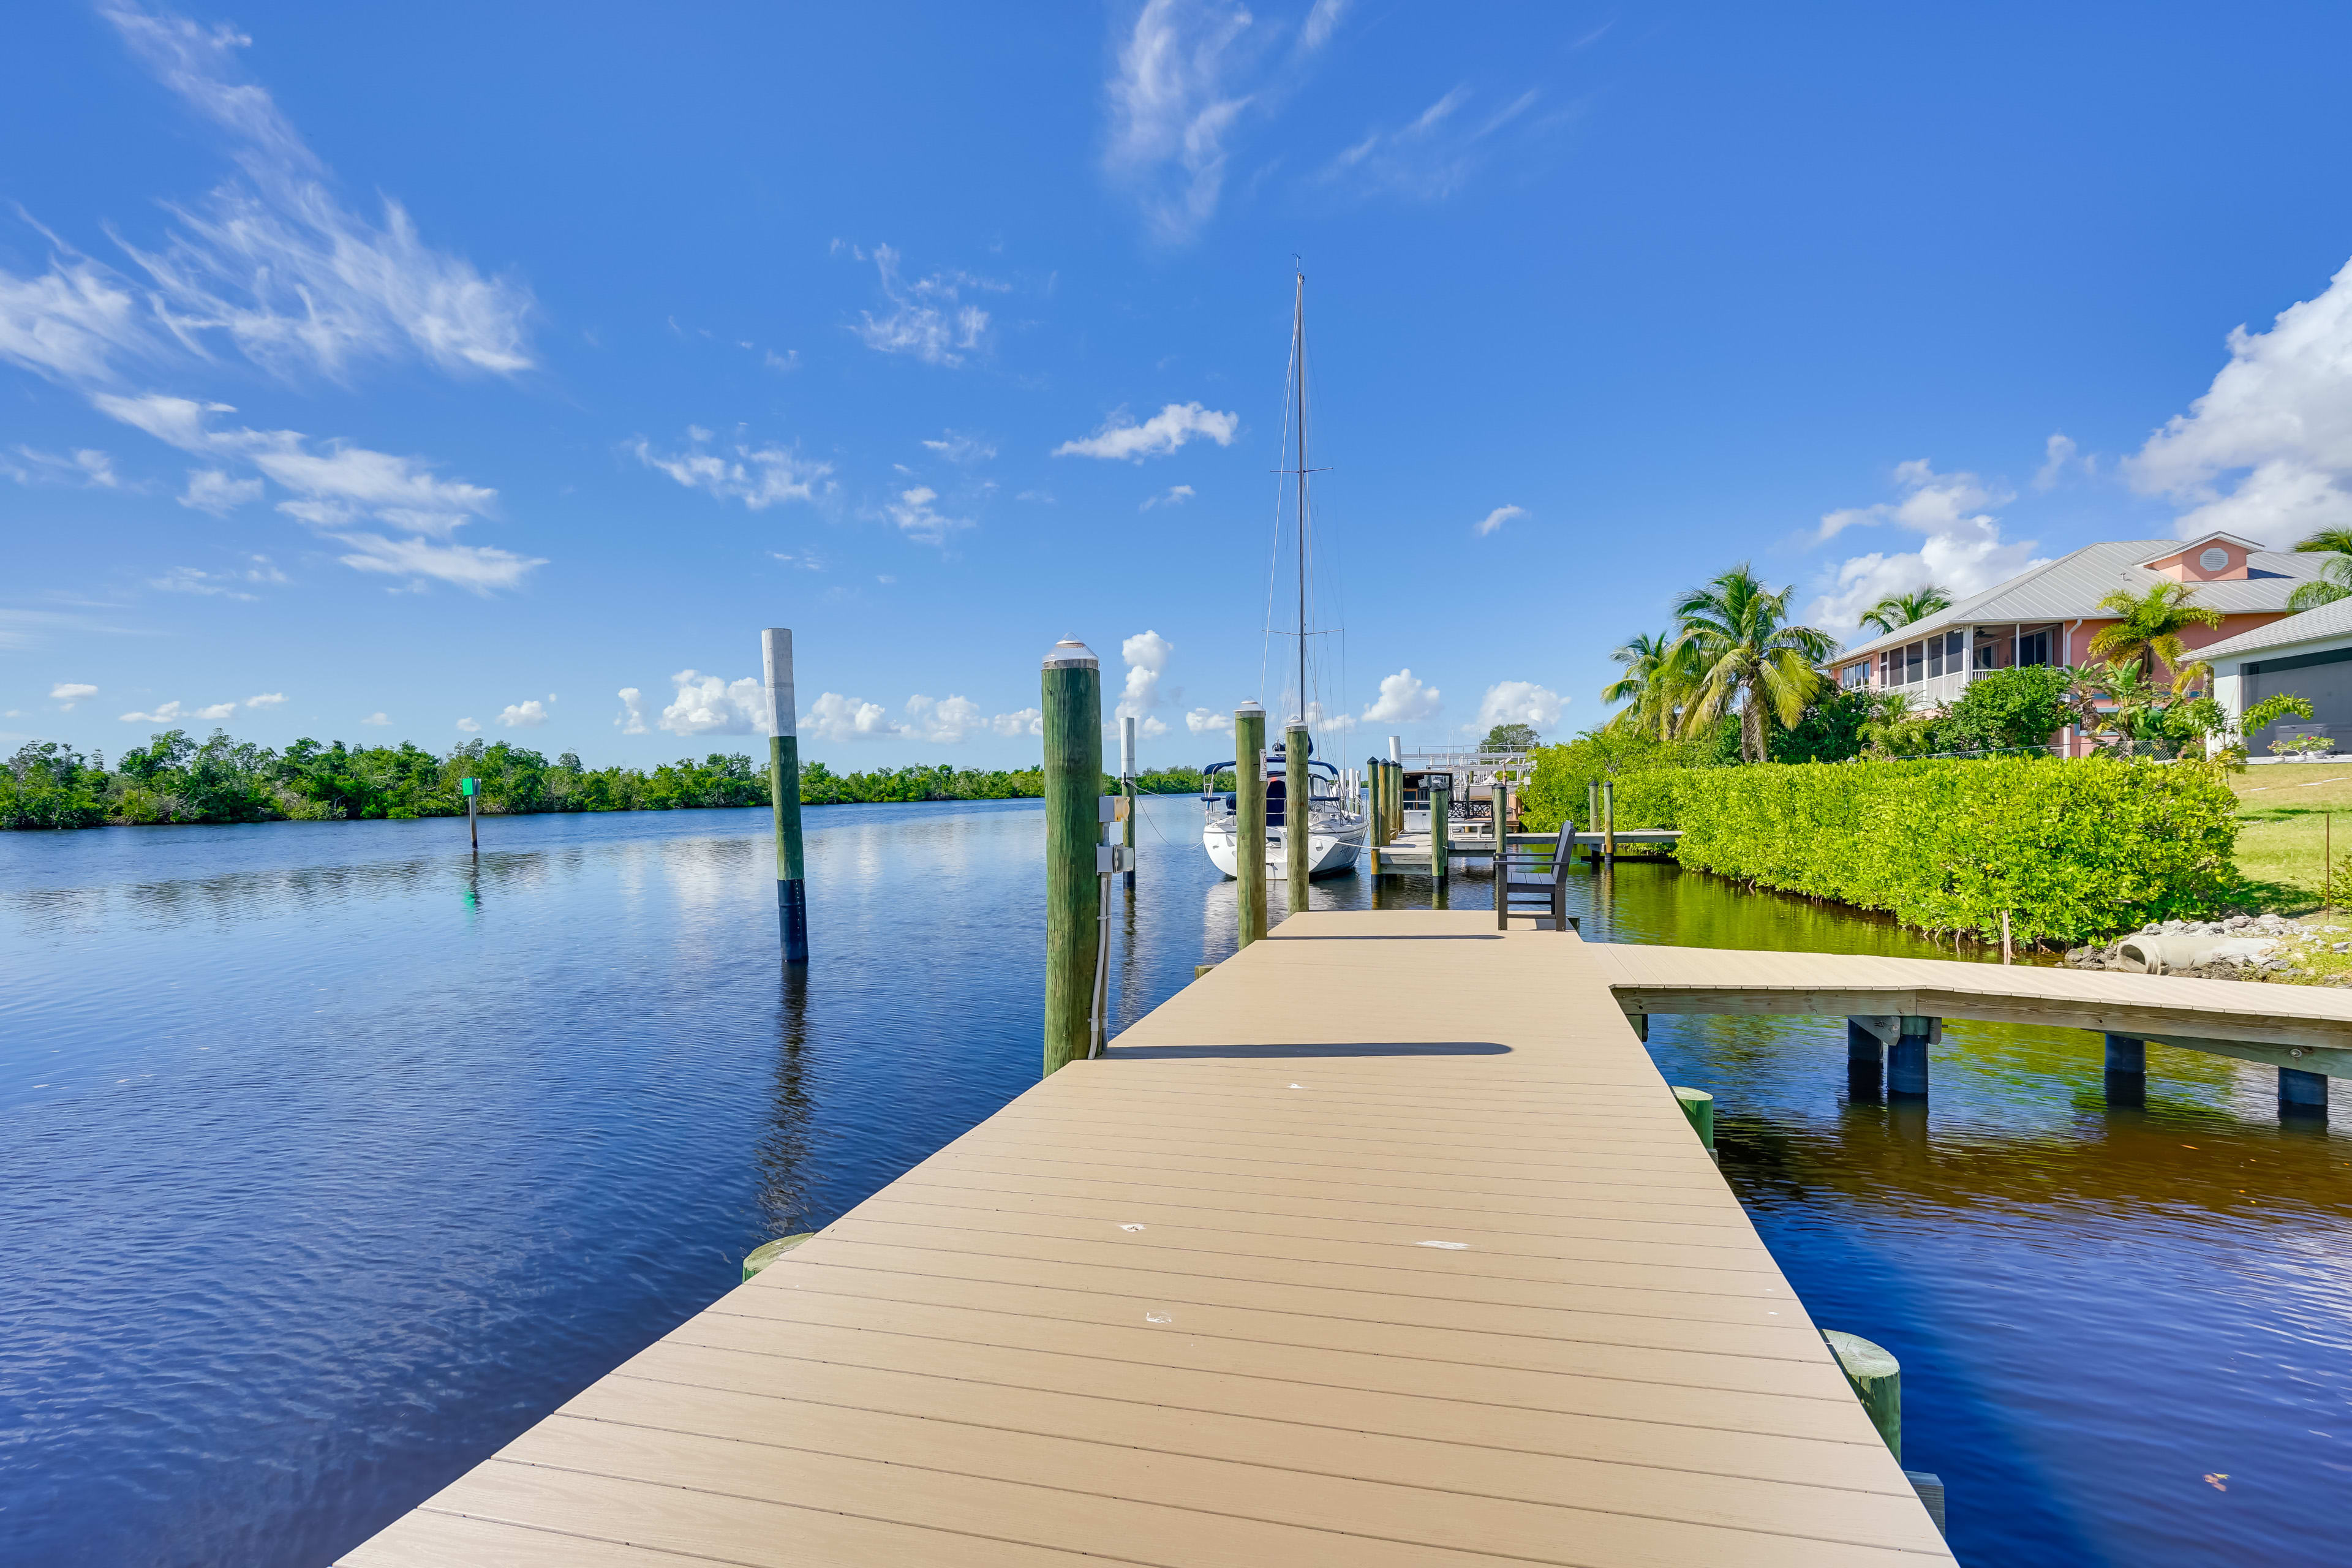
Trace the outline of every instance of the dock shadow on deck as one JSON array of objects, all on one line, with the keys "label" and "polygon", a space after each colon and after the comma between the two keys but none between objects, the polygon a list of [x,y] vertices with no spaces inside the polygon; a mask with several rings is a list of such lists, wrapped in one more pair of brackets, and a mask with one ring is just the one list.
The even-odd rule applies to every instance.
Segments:
[{"label": "dock shadow on deck", "polygon": [[444,1564],[1750,1564],[1811,1568],[1951,1561],[1941,1539],[1634,1036],[1591,952],[1571,934],[1493,931],[1491,912],[1297,915],[1120,1035],[1108,1057],[1055,1073],[615,1371],[343,1561],[359,1568]]}]

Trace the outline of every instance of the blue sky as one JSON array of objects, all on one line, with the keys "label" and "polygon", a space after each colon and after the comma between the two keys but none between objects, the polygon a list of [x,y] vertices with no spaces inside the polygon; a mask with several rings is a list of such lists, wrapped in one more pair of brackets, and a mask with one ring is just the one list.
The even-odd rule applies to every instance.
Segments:
[{"label": "blue sky", "polygon": [[2352,276],[2340,79],[2352,18],[2341,5],[2026,7],[1237,5],[1155,2],[1139,8],[462,6],[34,7],[13,17],[0,78],[0,734],[120,751],[166,723],[260,740],[502,738],[602,763],[757,748],[758,628],[793,627],[805,750],[841,767],[1034,760],[1037,659],[1058,637],[1087,638],[1146,726],[1146,762],[1208,761],[1218,719],[1261,687],[1295,256],[1307,273],[1322,627],[1314,696],[1351,758],[1392,731],[1430,745],[1518,716],[1557,733],[1597,721],[1612,646],[1663,624],[1669,595],[1744,558],[1835,631],[1879,594],[1932,579],[1968,591],[2090,541],[2225,528],[2277,542],[2352,521]]}]

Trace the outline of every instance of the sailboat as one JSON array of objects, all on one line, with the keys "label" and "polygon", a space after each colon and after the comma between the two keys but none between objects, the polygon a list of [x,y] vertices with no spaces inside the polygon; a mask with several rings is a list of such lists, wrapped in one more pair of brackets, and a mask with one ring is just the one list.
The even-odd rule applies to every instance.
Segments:
[{"label": "sailboat", "polygon": [[[1352,869],[1366,842],[1369,820],[1348,781],[1333,764],[1313,759],[1311,738],[1307,756],[1287,757],[1283,742],[1276,742],[1267,760],[1266,867],[1270,879],[1287,878],[1287,834],[1297,830],[1307,835],[1307,875],[1312,878]],[[1297,497],[1297,707],[1290,722],[1303,725],[1312,715],[1307,698],[1308,516],[1304,321],[1304,272],[1297,276],[1292,352],[1297,437],[1296,479]],[[1234,793],[1214,790],[1218,774],[1235,767],[1231,760],[1212,764],[1203,772],[1203,846],[1213,863],[1228,878],[1238,874],[1239,826]]]}]

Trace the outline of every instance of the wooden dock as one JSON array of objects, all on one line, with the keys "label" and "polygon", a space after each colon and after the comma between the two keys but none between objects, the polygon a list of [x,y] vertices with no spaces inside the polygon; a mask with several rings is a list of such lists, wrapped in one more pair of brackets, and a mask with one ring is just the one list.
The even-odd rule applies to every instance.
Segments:
[{"label": "wooden dock", "polygon": [[1590,950],[1574,934],[1496,931],[1486,911],[1299,914],[1120,1035],[1108,1056],[1060,1070],[593,1385],[343,1561],[358,1568],[496,1563],[520,1568],[685,1568],[688,1563],[1395,1565],[1537,1563],[1818,1568],[1951,1562],[1943,1541],[1639,1043]]},{"label": "wooden dock", "polygon": [[[1383,863],[1427,865],[1432,847],[1428,832],[1410,832],[1378,848]],[[1673,849],[1683,830],[1672,828],[1624,828],[1614,831],[1617,848]],[[1492,834],[1449,837],[1448,855],[1454,858],[1491,859],[1496,850]],[[1597,831],[1578,831],[1571,836],[1575,848],[1599,851],[1609,836]],[[1512,834],[1508,836],[1515,847],[1547,846],[1556,843],[1555,835]]]}]

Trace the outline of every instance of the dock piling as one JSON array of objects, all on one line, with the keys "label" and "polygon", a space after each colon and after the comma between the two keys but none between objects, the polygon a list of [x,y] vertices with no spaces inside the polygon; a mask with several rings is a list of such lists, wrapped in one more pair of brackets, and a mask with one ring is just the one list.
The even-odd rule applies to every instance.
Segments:
[{"label": "dock piling", "polygon": [[1265,737],[1265,714],[1261,705],[1249,701],[1235,710],[1234,719],[1236,755],[1236,861],[1238,926],[1237,948],[1266,936],[1268,929],[1266,856],[1266,806]]},{"label": "dock piling", "polygon": [[2279,1068],[2278,1072],[2278,1103],[2282,1115],[2326,1117],[2328,1110],[2329,1078],[2325,1074],[2295,1068]]},{"label": "dock piling", "polygon": [[1852,1333],[1832,1330],[1822,1333],[1883,1441],[1899,1463],[1902,1454],[1901,1380],[1899,1361],[1882,1347]]},{"label": "dock piling", "polygon": [[1900,1034],[1888,1055],[1887,1089],[1891,1097],[1925,1099],[1929,1093],[1928,1045],[1937,1031],[1938,1020],[1923,1016],[1903,1016],[1900,1019]]},{"label": "dock piling", "polygon": [[1124,877],[1125,889],[1131,893],[1135,888],[1136,809],[1137,792],[1136,785],[1137,718],[1124,715],[1121,721],[1121,792],[1128,803],[1126,814],[1122,820],[1122,843],[1127,852]]},{"label": "dock piling", "polygon": [[1433,882],[1433,908],[1442,910],[1449,908],[1451,778],[1442,782],[1433,781],[1429,786],[1429,815],[1431,826],[1431,872]]},{"label": "dock piling", "polygon": [[1101,889],[1096,853],[1100,842],[1102,734],[1099,660],[1082,642],[1066,638],[1045,656],[1042,677],[1046,834],[1046,990],[1044,1028],[1043,1073],[1049,1076],[1066,1064],[1089,1055],[1098,955]]},{"label": "dock piling", "polygon": [[1602,853],[1604,861],[1613,865],[1615,847],[1613,807],[1613,779],[1602,781],[1601,785],[1602,838]]},{"label": "dock piling", "polygon": [[761,634],[763,675],[771,719],[770,780],[777,856],[777,894],[782,959],[785,964],[805,964],[809,960],[805,889],[805,869],[802,826],[792,634],[788,628],[767,628]]},{"label": "dock piling", "polygon": [[1302,912],[1311,908],[1309,881],[1312,778],[1308,766],[1311,742],[1303,716],[1287,725],[1285,741],[1286,775],[1285,843],[1286,876],[1286,915]]},{"label": "dock piling", "polygon": [[2104,1035],[2105,1055],[2104,1084],[2106,1100],[2110,1106],[2137,1107],[2146,1104],[2146,1047],[2143,1039],[2109,1033]]},{"label": "dock piling", "polygon": [[1711,1093],[1680,1086],[1674,1086],[1673,1090],[1681,1110],[1704,1146],[1712,1153],[1715,1148],[1714,1105]]},{"label": "dock piling", "polygon": [[1368,837],[1369,872],[1376,877],[1382,872],[1381,849],[1390,841],[1386,801],[1388,774],[1386,765],[1377,757],[1366,759],[1365,778],[1368,788],[1366,809]]}]

